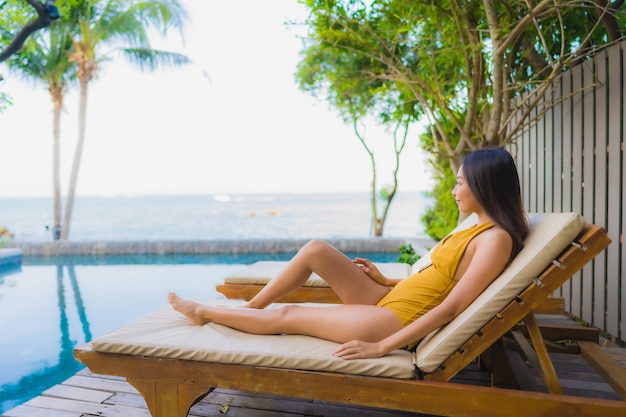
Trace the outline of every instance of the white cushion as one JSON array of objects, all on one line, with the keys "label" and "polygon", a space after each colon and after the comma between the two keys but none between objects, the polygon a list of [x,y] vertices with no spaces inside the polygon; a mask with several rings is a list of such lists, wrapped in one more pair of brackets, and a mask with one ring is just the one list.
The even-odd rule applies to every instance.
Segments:
[{"label": "white cushion", "polygon": [[[145,316],[93,341],[92,346],[95,351],[151,356],[218,363],[320,371],[328,371],[352,374],[410,379],[414,377],[415,371],[411,351],[397,350],[382,358],[355,360],[346,360],[330,355],[340,345],[336,343],[308,336],[290,335],[254,335],[212,323],[201,326],[190,326],[186,319],[168,306]],[[234,306],[242,302],[234,300],[208,301],[214,305]],[[311,307],[324,308],[329,304],[316,304],[308,303]],[[283,304],[274,304],[268,308],[279,308]]]},{"label": "white cushion", "polygon": [[[224,283],[229,284],[258,284],[265,285],[282,270],[288,261],[259,261],[243,269],[227,275],[224,279]],[[389,278],[405,278],[411,273],[411,266],[405,263],[400,263],[392,262],[384,263],[374,262],[383,275]],[[318,275],[313,273],[304,286],[323,287],[328,287],[328,284]]]},{"label": "white cushion", "polygon": [[470,306],[452,321],[423,339],[416,349],[416,365],[426,373],[432,372],[457,349],[534,280],[575,238],[584,228],[585,220],[576,213],[529,214],[530,232],[524,243],[524,247],[509,266]]}]

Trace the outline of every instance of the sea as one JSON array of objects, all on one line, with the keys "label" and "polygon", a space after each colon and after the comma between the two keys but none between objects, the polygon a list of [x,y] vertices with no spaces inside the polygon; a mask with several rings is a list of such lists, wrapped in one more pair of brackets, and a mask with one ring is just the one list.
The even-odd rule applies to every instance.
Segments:
[{"label": "sea", "polygon": [[[346,193],[284,194],[233,194],[178,196],[121,196],[109,197],[77,196],[74,203],[69,236],[69,241],[132,241],[207,240],[368,238],[373,237],[371,193],[366,192]],[[0,227],[5,227],[13,234],[15,242],[51,241],[53,236],[53,198],[0,198]],[[426,238],[420,219],[432,200],[423,191],[398,192],[389,209],[382,237],[397,238]],[[377,199],[378,215],[382,216],[383,202]]]}]

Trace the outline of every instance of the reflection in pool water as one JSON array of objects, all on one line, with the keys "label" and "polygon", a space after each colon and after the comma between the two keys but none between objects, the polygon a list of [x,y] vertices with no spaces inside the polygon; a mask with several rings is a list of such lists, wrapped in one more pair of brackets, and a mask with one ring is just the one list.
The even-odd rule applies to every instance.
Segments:
[{"label": "reflection in pool water", "polygon": [[[232,256],[199,255],[195,256],[65,257],[50,259],[24,259],[22,267],[0,270],[0,414],[38,395],[45,390],[67,379],[84,367],[73,358],[73,347],[116,329],[141,316],[166,305],[165,296],[168,291],[175,289],[181,296],[201,300],[224,298],[214,288],[225,276],[259,260],[287,260],[291,255],[271,255],[261,254]],[[376,254],[368,257],[380,261],[395,261],[396,254]]]}]

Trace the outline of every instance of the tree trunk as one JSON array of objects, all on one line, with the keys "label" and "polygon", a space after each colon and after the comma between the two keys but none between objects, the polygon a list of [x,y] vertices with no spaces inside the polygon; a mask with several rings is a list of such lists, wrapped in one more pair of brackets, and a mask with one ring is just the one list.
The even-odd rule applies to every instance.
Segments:
[{"label": "tree trunk", "polygon": [[374,236],[381,237],[383,232],[382,227],[379,221],[377,211],[376,196],[377,176],[376,163],[374,153],[368,146],[363,136],[358,132],[358,119],[353,117],[353,130],[358,139],[366,151],[369,157],[372,171],[371,192],[372,225]]},{"label": "tree trunk", "polygon": [[87,103],[88,83],[90,78],[88,74],[83,74],[80,78],[79,120],[79,129],[70,179],[63,223],[61,233],[61,239],[64,240],[68,239],[70,230],[70,224],[79,169],[85,137],[86,115]]},{"label": "tree trunk", "polygon": [[54,108],[53,119],[53,171],[52,175],[53,181],[54,219],[53,234],[53,240],[59,240],[61,233],[61,199],[60,176],[60,121],[63,102],[63,88],[55,85],[49,88],[53,103]]},{"label": "tree trunk", "polygon": [[[407,119],[404,123],[398,122],[394,131],[394,142],[395,164],[393,172],[393,184],[391,190],[387,192],[382,216],[376,218],[375,228],[375,236],[382,237],[384,228],[389,210],[398,189],[398,174],[400,166],[400,156],[406,144],[407,136],[410,123],[410,119]],[[402,138],[398,141],[398,131],[403,127],[403,133]]]}]

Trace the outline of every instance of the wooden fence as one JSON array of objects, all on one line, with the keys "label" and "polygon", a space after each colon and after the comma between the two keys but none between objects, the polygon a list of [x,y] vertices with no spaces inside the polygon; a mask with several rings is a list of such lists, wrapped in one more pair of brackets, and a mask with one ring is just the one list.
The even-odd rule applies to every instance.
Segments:
[{"label": "wooden fence", "polygon": [[626,42],[609,48],[563,74],[542,98],[542,102],[535,113],[537,121],[524,131],[510,149],[517,161],[526,209],[530,212],[574,211],[580,213],[590,222],[605,226],[613,243],[591,263],[560,289],[560,295],[566,299],[566,311],[601,329],[622,341],[626,340],[626,281],[623,277],[623,267],[626,256],[623,238],[626,215],[626,206],[623,202],[626,184],[623,154],[626,104],[624,98],[626,68],[625,57]]}]

